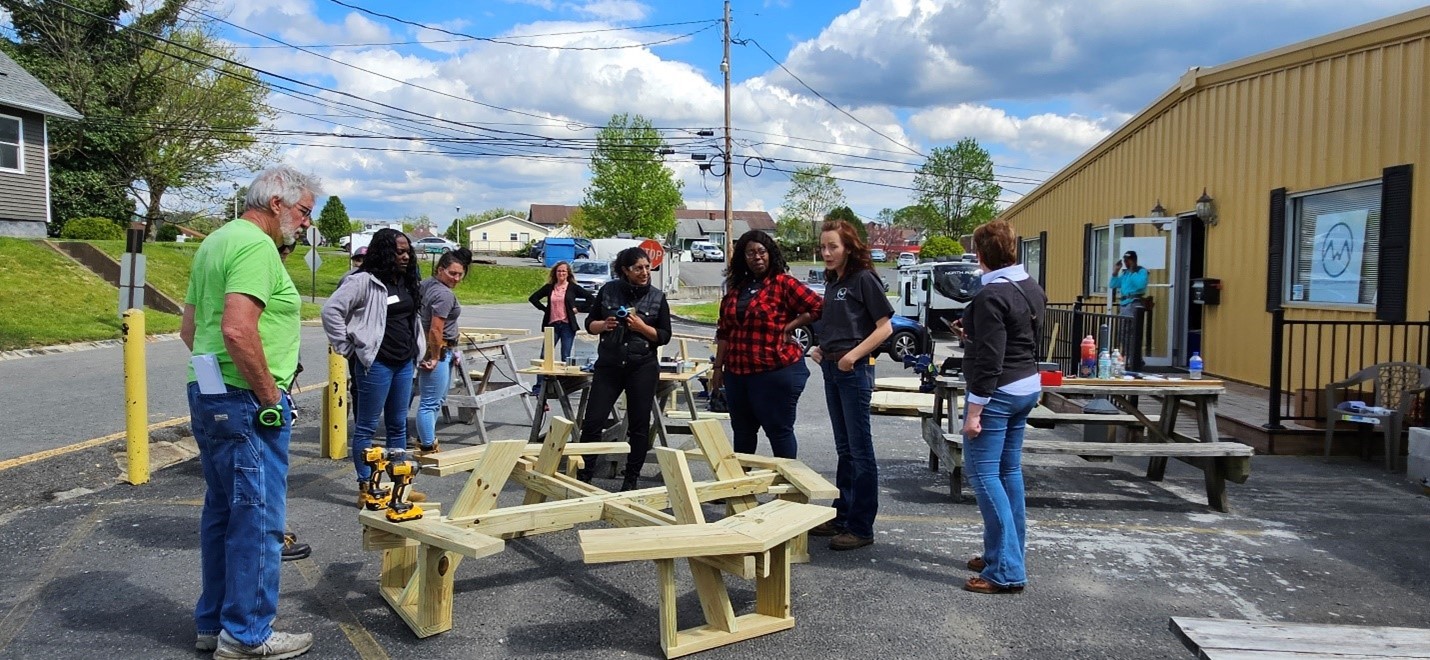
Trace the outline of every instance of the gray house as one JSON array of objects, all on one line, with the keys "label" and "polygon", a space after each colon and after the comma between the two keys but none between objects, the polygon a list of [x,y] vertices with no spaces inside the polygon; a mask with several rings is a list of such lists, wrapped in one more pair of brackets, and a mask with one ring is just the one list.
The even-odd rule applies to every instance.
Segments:
[{"label": "gray house", "polygon": [[50,178],[46,121],[49,116],[77,120],[83,119],[80,114],[6,55],[0,51],[0,236],[45,237],[50,219]]}]

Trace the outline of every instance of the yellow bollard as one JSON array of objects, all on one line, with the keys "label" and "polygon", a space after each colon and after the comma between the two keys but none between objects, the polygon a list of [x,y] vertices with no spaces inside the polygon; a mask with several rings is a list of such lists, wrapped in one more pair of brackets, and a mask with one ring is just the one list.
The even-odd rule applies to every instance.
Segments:
[{"label": "yellow bollard", "polygon": [[339,460],[348,458],[348,420],[347,413],[349,401],[347,366],[345,358],[329,348],[328,365],[329,381],[324,398],[322,437],[322,444],[326,450],[326,454],[330,459]]},{"label": "yellow bollard", "polygon": [[132,308],[123,312],[122,336],[124,347],[124,372],[126,408],[127,466],[127,481],[134,485],[141,485],[150,481],[147,400],[147,385],[145,329],[145,315],[142,309]]}]

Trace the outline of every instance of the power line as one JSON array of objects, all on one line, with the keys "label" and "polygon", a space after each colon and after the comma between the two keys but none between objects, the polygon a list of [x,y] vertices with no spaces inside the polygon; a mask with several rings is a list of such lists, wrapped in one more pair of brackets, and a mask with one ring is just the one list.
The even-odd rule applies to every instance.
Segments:
[{"label": "power line", "polygon": [[[420,45],[446,43],[458,43],[476,41],[489,41],[501,43],[497,39],[527,39],[558,36],[563,36],[632,31],[678,26],[710,23],[711,19],[646,25],[544,33],[512,35],[503,38],[489,37],[464,37],[449,39],[441,39],[406,41],[346,43],[330,44],[304,44],[303,48],[333,48]],[[275,45],[234,45],[235,48],[250,49],[273,49],[287,47]],[[422,24],[423,29],[436,29]]]},{"label": "power line", "polygon": [[[556,50],[593,51],[616,50],[647,47],[669,43],[690,37],[714,27],[719,21],[707,21],[711,24],[689,33],[653,42],[615,46],[585,47],[563,46],[550,46],[512,42],[501,39],[474,36],[424,24],[368,9],[340,0],[329,0],[334,3],[369,15],[386,19],[400,23],[467,39],[510,46]],[[691,23],[708,22],[706,21],[695,21]]]}]

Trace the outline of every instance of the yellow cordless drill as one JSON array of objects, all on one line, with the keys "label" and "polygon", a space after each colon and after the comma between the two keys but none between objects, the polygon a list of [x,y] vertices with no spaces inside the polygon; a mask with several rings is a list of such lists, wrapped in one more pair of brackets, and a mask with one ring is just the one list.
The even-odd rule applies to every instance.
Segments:
[{"label": "yellow cordless drill", "polygon": [[391,457],[386,470],[393,486],[391,497],[387,505],[386,517],[389,521],[398,522],[420,519],[423,515],[423,509],[416,504],[404,500],[404,496],[419,468],[417,461],[407,459],[406,453]]},{"label": "yellow cordless drill", "polygon": [[381,481],[390,464],[387,449],[380,447],[369,447],[363,454],[364,463],[370,468],[370,477],[361,485],[361,500],[366,509],[374,511],[380,510],[388,506],[391,496],[389,490],[381,486]]}]

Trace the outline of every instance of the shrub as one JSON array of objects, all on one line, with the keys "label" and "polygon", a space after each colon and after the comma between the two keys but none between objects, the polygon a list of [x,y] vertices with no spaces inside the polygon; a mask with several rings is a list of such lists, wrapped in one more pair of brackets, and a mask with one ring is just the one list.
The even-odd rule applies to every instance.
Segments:
[{"label": "shrub", "polygon": [[64,226],[61,232],[61,238],[78,240],[118,240],[125,238],[125,230],[121,225],[107,218],[97,217],[82,217],[69,220]]},{"label": "shrub", "polygon": [[155,241],[163,242],[176,242],[179,231],[176,225],[165,223],[160,227],[156,233]]},{"label": "shrub", "polygon": [[956,241],[946,236],[932,236],[923,243],[920,254],[922,259],[940,259],[950,257],[957,257],[963,254],[962,246]]}]

